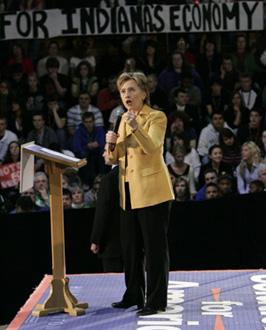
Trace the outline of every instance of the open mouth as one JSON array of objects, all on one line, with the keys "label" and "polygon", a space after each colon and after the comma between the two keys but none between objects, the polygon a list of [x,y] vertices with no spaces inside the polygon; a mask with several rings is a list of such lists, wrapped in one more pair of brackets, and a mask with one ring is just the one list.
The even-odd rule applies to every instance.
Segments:
[{"label": "open mouth", "polygon": [[132,106],[132,101],[130,100],[126,100],[126,105],[130,106],[131,104]]}]

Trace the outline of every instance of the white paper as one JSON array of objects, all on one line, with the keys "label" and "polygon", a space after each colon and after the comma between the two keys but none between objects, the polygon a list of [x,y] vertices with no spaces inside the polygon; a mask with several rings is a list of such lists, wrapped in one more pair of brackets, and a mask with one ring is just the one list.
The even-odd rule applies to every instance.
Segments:
[{"label": "white paper", "polygon": [[23,144],[21,147],[21,158],[20,179],[20,193],[24,192],[33,187],[34,181],[34,155],[28,153],[24,151],[24,147],[31,145],[34,145],[34,142],[28,142],[30,143]]},{"label": "white paper", "polygon": [[77,162],[78,161],[80,161],[80,159],[66,155],[62,153],[55,151],[54,151],[50,149],[45,148],[41,148],[40,150],[48,154],[49,154],[61,157],[65,159],[66,159]]}]

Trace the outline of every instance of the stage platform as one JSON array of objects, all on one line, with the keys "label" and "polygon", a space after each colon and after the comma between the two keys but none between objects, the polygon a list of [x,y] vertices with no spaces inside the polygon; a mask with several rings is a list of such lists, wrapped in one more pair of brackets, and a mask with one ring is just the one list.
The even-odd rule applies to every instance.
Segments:
[{"label": "stage platform", "polygon": [[136,309],[132,307],[126,310],[113,309],[110,303],[120,300],[124,290],[124,281],[123,274],[98,274],[70,275],[70,290],[77,297],[78,301],[90,303],[84,316],[73,317],[63,313],[42,317],[33,317],[31,313],[37,303],[41,303],[47,298],[51,276],[46,276],[10,324],[7,329],[36,330],[66,330],[70,329],[81,330],[91,329],[96,330],[131,330],[135,329],[142,330],[260,330],[266,330],[266,270],[244,270],[242,271],[185,271],[171,272],[168,293],[168,307],[166,312],[151,316],[141,317],[136,317]]}]

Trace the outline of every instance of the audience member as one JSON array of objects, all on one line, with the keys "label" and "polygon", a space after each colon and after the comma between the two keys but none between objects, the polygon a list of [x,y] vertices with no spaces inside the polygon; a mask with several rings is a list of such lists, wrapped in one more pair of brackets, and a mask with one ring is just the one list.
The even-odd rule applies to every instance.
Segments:
[{"label": "audience member", "polygon": [[6,156],[7,150],[8,152],[8,147],[11,142],[16,141],[18,140],[17,135],[10,131],[11,130],[6,129],[7,125],[7,121],[5,117],[0,117],[0,164],[3,162]]},{"label": "audience member", "polygon": [[3,164],[5,164],[16,163],[20,161],[20,145],[18,141],[13,141],[9,143],[7,150],[6,155],[4,159]]},{"label": "audience member", "polygon": [[233,196],[233,187],[234,185],[232,176],[228,174],[223,174],[218,177],[217,183],[220,195],[220,197],[229,197]]},{"label": "audience member", "polygon": [[35,198],[35,202],[37,206],[44,208],[49,208],[50,202],[50,196],[48,184],[48,179],[45,173],[43,172],[36,172],[34,176],[34,184]]},{"label": "audience member", "polygon": [[12,66],[15,64],[21,64],[22,68],[22,72],[26,74],[29,74],[33,72],[33,65],[31,61],[28,57],[25,56],[25,52],[21,44],[17,43],[14,43],[12,46],[12,53],[10,58],[7,63],[8,66]]},{"label": "audience member", "polygon": [[219,189],[217,184],[211,182],[206,185],[205,194],[205,199],[207,200],[216,199],[220,197]]},{"label": "audience member", "polygon": [[64,210],[67,209],[71,209],[72,207],[72,198],[71,191],[68,189],[63,187],[63,206]]},{"label": "audience member", "polygon": [[249,183],[249,193],[259,193],[264,191],[265,187],[262,181],[258,180],[254,180]]},{"label": "audience member", "polygon": [[187,201],[191,200],[189,185],[188,181],[183,177],[181,176],[176,179],[173,185],[175,197],[175,201],[180,202]]},{"label": "audience member", "polygon": [[212,182],[213,183],[217,183],[218,176],[216,171],[214,169],[210,168],[208,169],[206,169],[204,173],[204,185],[199,189],[194,198],[196,201],[200,201],[205,200],[205,194],[206,186],[207,184]]},{"label": "audience member", "polygon": [[229,165],[234,169],[238,166],[241,160],[241,147],[236,136],[231,129],[227,128],[223,128],[220,132],[219,139],[219,144],[222,150],[223,156],[222,160],[224,163]]},{"label": "audience member", "polygon": [[252,141],[259,145],[261,140],[261,136],[263,128],[263,118],[261,109],[255,108],[254,108],[250,111],[249,118],[249,123],[240,127],[238,130],[237,135],[240,142],[242,144],[247,141]]},{"label": "audience member", "polygon": [[74,209],[87,208],[92,207],[92,205],[88,203],[85,203],[84,198],[84,191],[82,187],[78,185],[75,185],[70,187],[72,202],[71,207]]},{"label": "audience member", "polygon": [[42,111],[43,110],[44,102],[44,97],[40,87],[39,80],[35,72],[34,72],[30,74],[29,73],[27,81],[28,85],[27,86],[27,90],[25,95],[26,107],[27,111],[32,112],[38,111]]},{"label": "audience member", "polygon": [[239,92],[242,98],[245,107],[250,110],[257,106],[260,106],[261,100],[260,102],[259,95],[257,89],[253,87],[253,82],[252,77],[250,74],[246,73],[242,73],[240,77],[240,87]]}]

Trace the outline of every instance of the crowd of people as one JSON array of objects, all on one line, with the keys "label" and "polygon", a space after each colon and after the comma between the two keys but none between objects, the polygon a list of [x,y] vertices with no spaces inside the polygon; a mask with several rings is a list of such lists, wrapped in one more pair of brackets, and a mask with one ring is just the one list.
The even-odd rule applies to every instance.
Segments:
[{"label": "crowd of people", "polygon": [[[111,169],[104,161],[105,132],[114,128],[118,114],[124,110],[117,87],[117,77],[123,72],[143,72],[148,78],[149,106],[164,112],[168,119],[164,148],[164,156],[172,181],[176,201],[196,201],[240,194],[264,191],[266,186],[266,125],[265,117],[266,95],[266,55],[264,33],[227,33],[222,36],[218,34],[200,34],[150,35],[115,37],[110,41],[105,37],[92,37],[60,38],[41,42],[34,40],[22,43],[17,41],[6,42],[1,57],[0,81],[0,176],[3,168],[20,161],[20,147],[23,143],[33,141],[37,144],[75,157],[87,159],[87,165],[78,171],[67,167],[63,179],[63,200],[65,208],[95,207],[101,177]],[[2,213],[49,210],[49,184],[43,161],[36,159],[35,164],[34,188],[19,195],[17,179],[6,187],[3,183],[6,176],[1,177],[0,204]]]}]

